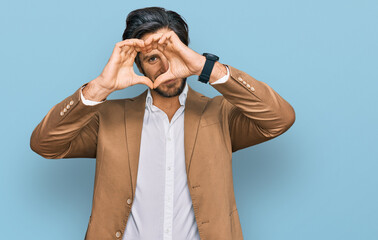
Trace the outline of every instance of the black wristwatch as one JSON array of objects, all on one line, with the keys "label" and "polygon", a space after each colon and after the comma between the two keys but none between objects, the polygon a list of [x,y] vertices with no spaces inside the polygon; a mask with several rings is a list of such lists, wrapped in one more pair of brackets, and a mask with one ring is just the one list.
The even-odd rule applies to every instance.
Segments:
[{"label": "black wristwatch", "polygon": [[206,84],[207,83],[209,82],[210,76],[215,63],[215,62],[219,60],[219,57],[213,54],[209,53],[203,53],[203,57],[204,55],[206,57],[206,61],[198,80]]}]

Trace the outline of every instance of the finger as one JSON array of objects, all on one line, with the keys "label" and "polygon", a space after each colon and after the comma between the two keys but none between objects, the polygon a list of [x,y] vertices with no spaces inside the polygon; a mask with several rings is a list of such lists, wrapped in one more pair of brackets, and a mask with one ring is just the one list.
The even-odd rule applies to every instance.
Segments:
[{"label": "finger", "polygon": [[172,50],[173,47],[174,49],[174,42],[172,40],[172,32],[174,31],[171,31],[167,33],[162,36],[158,42],[158,48],[161,52],[165,52],[165,51],[168,46],[168,45],[172,45],[171,46],[170,50]]},{"label": "finger", "polygon": [[142,84],[146,85],[150,88],[152,89],[153,88],[153,84],[152,80],[144,76],[138,76],[137,81],[136,85],[137,84]]},{"label": "finger", "polygon": [[135,53],[135,48],[131,46],[129,48],[125,48],[125,52],[124,50],[126,56],[130,56],[134,51]]},{"label": "finger", "polygon": [[166,48],[168,44],[166,43],[162,43],[164,44],[158,44],[158,45],[157,49],[161,52],[164,53]]},{"label": "finger", "polygon": [[145,45],[144,41],[140,39],[137,39],[136,42],[140,47],[144,47]]},{"label": "finger", "polygon": [[165,41],[167,37],[167,35],[165,34],[159,39],[158,44],[162,44],[166,42]]},{"label": "finger", "polygon": [[144,41],[140,39],[132,38],[131,39],[127,39],[117,43],[118,44],[121,46],[130,44],[134,44],[134,43],[141,46],[144,46]]},{"label": "finger", "polygon": [[172,37],[171,39],[172,35],[172,32],[174,31],[171,31],[163,35],[162,37],[159,41],[159,44],[163,44],[164,43],[168,44],[168,43],[172,42]]},{"label": "finger", "polygon": [[119,42],[118,45],[122,50],[122,51],[126,51],[126,50],[131,47],[141,50],[139,49],[144,48],[144,41],[140,39],[126,39],[126,40]]},{"label": "finger", "polygon": [[137,52],[134,48],[130,47],[132,48],[128,48],[125,52],[124,50],[122,57],[123,55],[123,64],[129,65],[133,63],[137,54]]},{"label": "finger", "polygon": [[127,58],[128,54],[129,54],[130,48],[127,46],[122,46],[124,47],[120,48],[120,56],[124,57],[122,58]]},{"label": "finger", "polygon": [[154,87],[152,80],[150,78],[144,77],[142,77],[146,80],[144,80],[145,84],[146,85],[150,88],[153,89],[153,85]]},{"label": "finger", "polygon": [[170,31],[167,35],[165,42],[169,45],[173,45],[171,46],[176,49],[181,49],[183,47],[187,47],[176,34],[174,31]]},{"label": "finger", "polygon": [[119,47],[121,51],[121,54],[127,54],[127,53],[130,49],[134,47],[134,43],[129,41],[128,42],[124,42],[119,44]]},{"label": "finger", "polygon": [[145,48],[144,43],[144,41],[137,41],[135,45],[134,46],[135,50],[139,52],[143,50]]},{"label": "finger", "polygon": [[156,36],[157,36],[162,34],[154,34],[150,35],[145,41],[144,40],[145,46],[149,46]]},{"label": "finger", "polygon": [[158,43],[157,43],[161,37],[163,35],[158,36],[154,37],[152,44],[153,49],[157,49],[158,45]]},{"label": "finger", "polygon": [[157,47],[157,42],[161,37],[164,34],[160,33],[156,33],[158,34],[154,34],[148,37],[145,42],[145,47],[146,45],[148,49],[156,49]]},{"label": "finger", "polygon": [[174,40],[179,40],[181,43],[181,41],[178,37],[174,31],[170,31],[167,37],[168,40],[172,42],[174,42]]},{"label": "finger", "polygon": [[145,44],[143,40],[140,40],[137,42],[136,51],[140,52],[144,50],[145,48]]},{"label": "finger", "polygon": [[128,52],[128,55],[130,59],[132,59],[133,62],[137,54],[137,51],[134,49],[130,49],[132,50]]},{"label": "finger", "polygon": [[170,80],[175,79],[175,77],[167,71],[167,72],[164,73],[157,77],[154,82],[153,87],[154,89],[158,87],[161,84],[165,82]]},{"label": "finger", "polygon": [[165,77],[164,75],[166,74],[163,74],[161,75],[157,78],[155,80],[153,84],[153,89],[157,88],[162,82],[166,81]]},{"label": "finger", "polygon": [[158,50],[162,52],[164,52],[164,51],[168,44],[166,40],[167,39],[167,35],[164,35],[159,39],[158,44]]},{"label": "finger", "polygon": [[144,52],[145,51],[145,47],[140,45],[136,46],[135,45],[135,50],[138,52]]},{"label": "finger", "polygon": [[145,48],[144,41],[140,39],[126,39],[130,41],[124,41],[120,42],[120,46],[122,50],[121,49],[121,54],[123,54],[127,55],[130,48],[134,49],[138,52],[140,52],[144,50]]}]

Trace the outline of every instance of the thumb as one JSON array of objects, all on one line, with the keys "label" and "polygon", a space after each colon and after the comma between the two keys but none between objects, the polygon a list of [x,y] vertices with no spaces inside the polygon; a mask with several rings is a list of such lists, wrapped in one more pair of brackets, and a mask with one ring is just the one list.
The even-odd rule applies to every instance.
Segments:
[{"label": "thumb", "polygon": [[169,71],[166,72],[158,76],[155,80],[153,84],[153,88],[157,88],[160,84],[166,81],[167,81],[171,80],[175,78]]},{"label": "thumb", "polygon": [[153,87],[154,86],[152,81],[148,77],[142,76],[138,76],[137,79],[136,84],[143,84],[147,86],[152,89]]}]

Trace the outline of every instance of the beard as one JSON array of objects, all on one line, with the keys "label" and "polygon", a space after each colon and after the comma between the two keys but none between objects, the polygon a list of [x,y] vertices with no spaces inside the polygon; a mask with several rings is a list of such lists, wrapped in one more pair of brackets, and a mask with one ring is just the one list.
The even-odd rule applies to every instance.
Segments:
[{"label": "beard", "polygon": [[[187,78],[184,78],[184,79],[177,80],[182,82],[180,83],[176,83],[175,81],[175,85],[169,87],[165,85],[162,84],[157,87],[158,88],[153,89],[151,89],[160,95],[160,96],[167,97],[167,98],[174,97],[180,95],[183,91],[184,90]],[[176,85],[179,84],[178,86]]]}]

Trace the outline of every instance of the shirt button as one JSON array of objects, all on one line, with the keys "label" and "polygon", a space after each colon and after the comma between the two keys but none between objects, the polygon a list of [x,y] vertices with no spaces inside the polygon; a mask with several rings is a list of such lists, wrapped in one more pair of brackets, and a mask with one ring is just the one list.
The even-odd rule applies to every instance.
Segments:
[{"label": "shirt button", "polygon": [[169,229],[166,229],[166,233],[169,233]]},{"label": "shirt button", "polygon": [[128,200],[127,198],[127,203],[130,205],[132,201],[130,198]]},{"label": "shirt button", "polygon": [[171,170],[170,166],[169,168],[168,166],[168,170]]},{"label": "shirt button", "polygon": [[169,137],[166,139],[169,141],[171,141],[171,138]]},{"label": "shirt button", "polygon": [[116,232],[116,236],[117,238],[121,237],[121,232],[119,231]]}]

